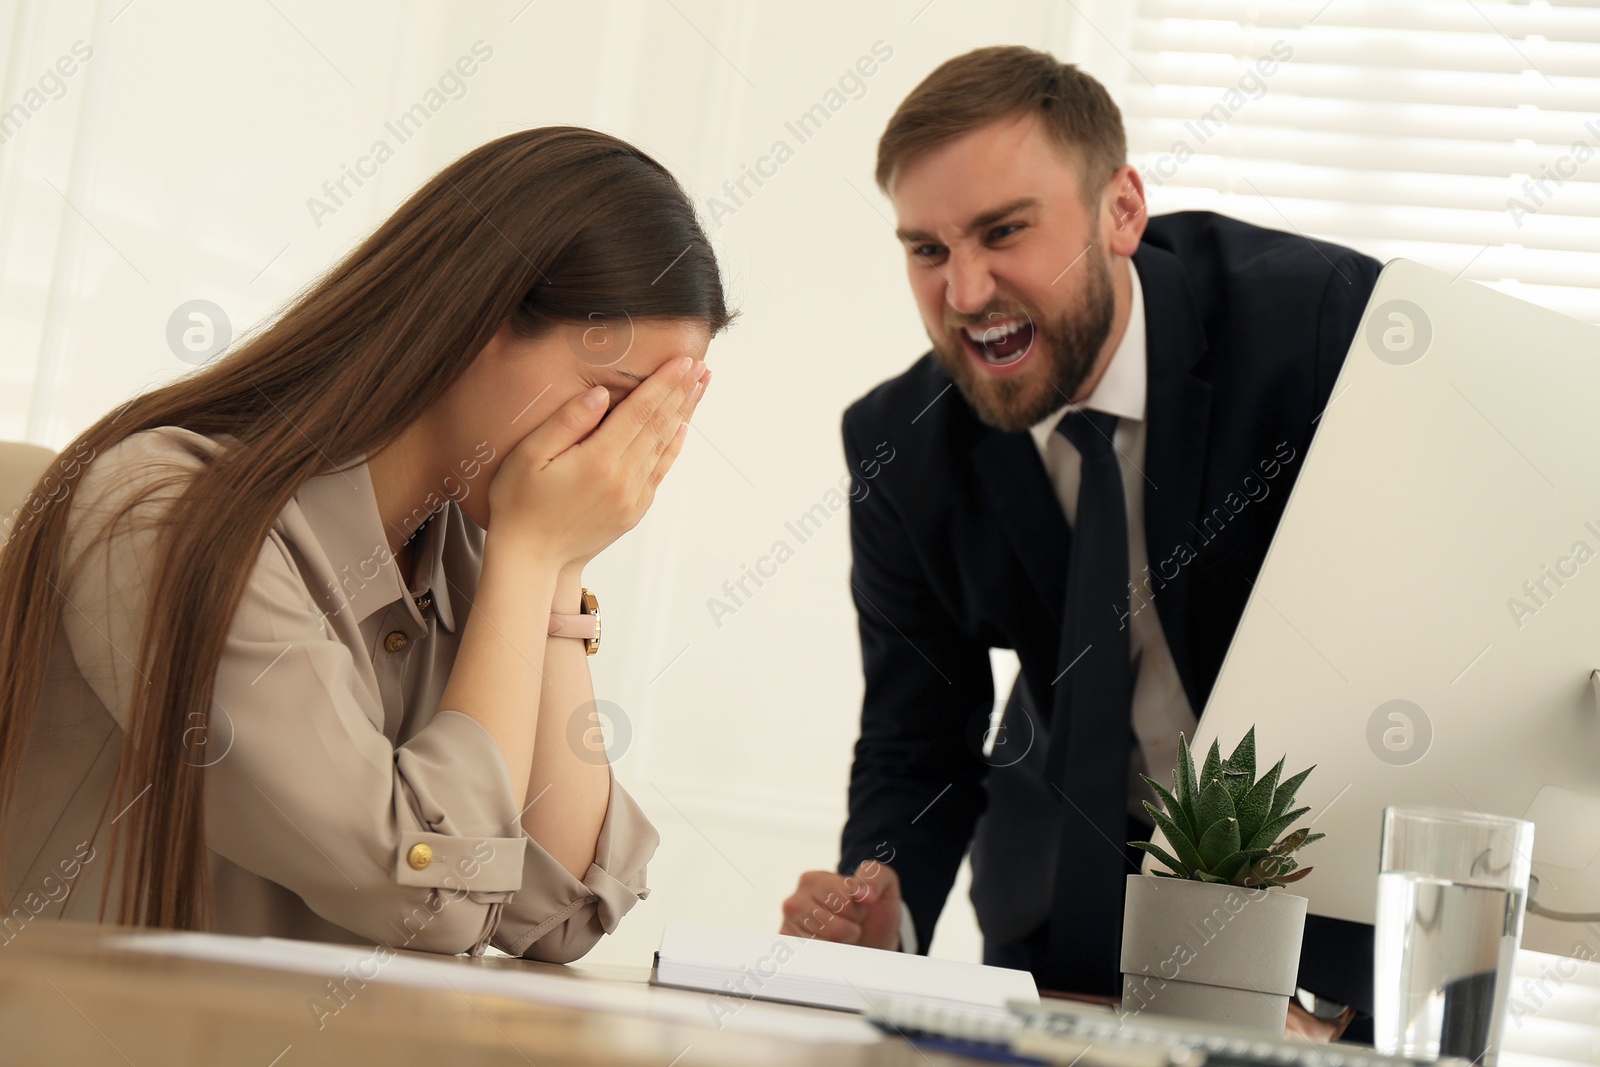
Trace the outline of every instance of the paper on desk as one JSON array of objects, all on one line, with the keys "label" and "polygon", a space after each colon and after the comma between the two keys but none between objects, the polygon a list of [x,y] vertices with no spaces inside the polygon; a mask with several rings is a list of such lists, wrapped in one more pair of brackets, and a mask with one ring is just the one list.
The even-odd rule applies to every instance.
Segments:
[{"label": "paper on desk", "polygon": [[882,1034],[858,1017],[748,1003],[732,1014],[713,1002],[713,997],[669,989],[587,978],[581,980],[509,969],[478,966],[459,957],[419,958],[406,954],[374,958],[375,949],[271,938],[252,938],[192,932],[151,931],[121,935],[108,939],[109,947],[340,978],[352,973],[364,980],[468,994],[493,995],[579,1009],[644,1017],[807,1043],[865,1044],[883,1040]]},{"label": "paper on desk", "polygon": [[666,984],[715,991],[742,998],[756,997],[862,1011],[872,995],[891,995],[958,1012],[985,1012],[1007,1018],[1006,1003],[1015,999],[1038,1004],[1036,983],[1029,972],[803,938],[713,926],[667,923],[659,953],[657,980]]}]

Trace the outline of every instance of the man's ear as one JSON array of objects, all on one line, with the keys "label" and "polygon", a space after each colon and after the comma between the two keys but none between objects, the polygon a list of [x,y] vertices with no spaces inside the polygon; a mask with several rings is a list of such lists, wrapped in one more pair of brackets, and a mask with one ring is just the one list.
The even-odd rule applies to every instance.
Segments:
[{"label": "man's ear", "polygon": [[1103,212],[1102,228],[1106,236],[1107,250],[1122,256],[1131,256],[1137,250],[1148,220],[1143,183],[1139,172],[1130,165],[1125,164],[1114,173],[1102,197]]}]

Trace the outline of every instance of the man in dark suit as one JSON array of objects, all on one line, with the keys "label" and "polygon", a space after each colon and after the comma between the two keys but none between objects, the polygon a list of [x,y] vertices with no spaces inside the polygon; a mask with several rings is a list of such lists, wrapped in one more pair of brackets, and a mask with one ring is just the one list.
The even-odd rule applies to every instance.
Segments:
[{"label": "man in dark suit", "polygon": [[[924,953],[964,853],[972,848],[973,898],[989,962],[1031,970],[1046,989],[1116,995],[1124,882],[1140,858],[1125,842],[1150,836],[1139,772],[1168,778],[1180,730],[1192,735],[1380,267],[1351,250],[1197,211],[1149,219],[1139,172],[1127,165],[1120,113],[1098,81],[1040,51],[989,47],[946,62],[903,101],[880,140],[877,179],[893,203],[912,287],[933,351],[850,406],[842,424],[849,469],[875,476],[851,508],[852,578],[867,684],[838,873],[809,872],[785,906],[785,932]],[[1301,985],[1343,1004],[1365,1004],[1371,965],[1369,929],[1314,919],[1307,928]],[[1015,649],[1022,667],[998,729],[991,727],[991,648]]]}]

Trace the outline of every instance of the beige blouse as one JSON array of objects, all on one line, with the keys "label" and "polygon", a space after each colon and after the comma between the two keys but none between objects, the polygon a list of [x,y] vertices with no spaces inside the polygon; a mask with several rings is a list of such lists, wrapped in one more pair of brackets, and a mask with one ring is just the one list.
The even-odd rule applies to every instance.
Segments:
[{"label": "beige blouse", "polygon": [[[414,572],[405,584],[387,545],[364,456],[352,466],[310,479],[282,511],[269,531],[225,643],[209,728],[189,739],[206,768],[205,800],[215,931],[459,953],[491,943],[511,954],[561,963],[579,958],[647,894],[644,868],[660,839],[634,800],[614,781],[593,864],[579,881],[522,831],[504,758],[488,733],[464,713],[437,711],[480,575],[484,534],[451,499],[420,534]],[[139,505],[64,589],[64,610],[4,845],[4,916],[0,916],[0,940],[8,941],[35,918],[98,918],[116,812],[108,807],[133,686],[143,683],[136,663],[158,551],[151,518],[182,489],[176,486]],[[133,435],[95,459],[72,496],[67,566],[121,502],[164,472],[191,471],[232,440],[165,426]]]}]

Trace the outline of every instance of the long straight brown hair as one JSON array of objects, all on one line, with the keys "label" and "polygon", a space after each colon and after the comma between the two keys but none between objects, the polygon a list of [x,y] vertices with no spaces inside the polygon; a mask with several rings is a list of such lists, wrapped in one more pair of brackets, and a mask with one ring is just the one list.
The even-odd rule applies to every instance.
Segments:
[{"label": "long straight brown hair", "polygon": [[[681,187],[660,164],[627,143],[587,129],[553,127],[516,132],[475,149],[433,177],[353,252],[307,289],[272,325],[196,373],[137,397],[81,434],[62,454],[94,458],[131,434],[164,425],[238,439],[200,467],[163,515],[164,544],[138,660],[148,685],[133,693],[110,810],[121,809],[148,788],[147,801],[128,808],[111,838],[121,880],[116,922],[134,925],[203,930],[210,908],[201,763],[190,750],[196,723],[208,723],[215,678],[226,635],[270,525],[301,485],[328,468],[383,449],[456,381],[504,322],[529,339],[562,324],[693,319],[719,332],[729,320],[714,254]],[[69,503],[83,469],[76,463],[41,477],[0,557],[0,838],[6,833],[14,789],[71,575],[62,575]],[[104,533],[150,493],[125,505]]]}]

